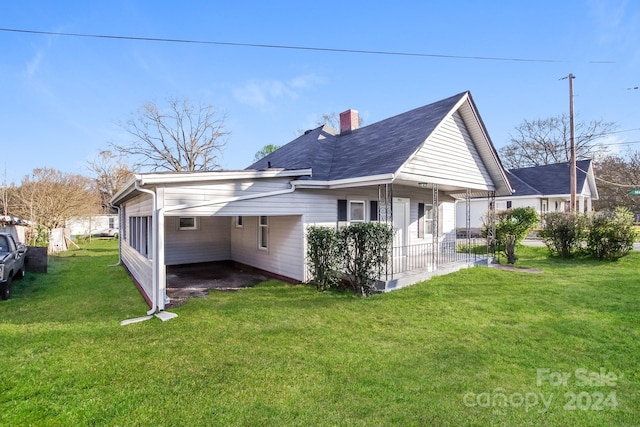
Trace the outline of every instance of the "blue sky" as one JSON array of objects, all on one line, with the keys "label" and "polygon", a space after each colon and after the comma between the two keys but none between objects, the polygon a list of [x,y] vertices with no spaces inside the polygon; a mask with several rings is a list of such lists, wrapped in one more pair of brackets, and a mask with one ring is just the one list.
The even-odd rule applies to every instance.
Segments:
[{"label": "blue sky", "polygon": [[[640,129],[640,90],[628,90],[640,85],[640,3],[634,0],[500,1],[403,1],[387,2],[353,1],[185,1],[181,2],[129,0],[90,1],[24,1],[0,4],[0,28],[44,31],[380,51],[407,52],[440,55],[559,61],[551,62],[376,55],[336,52],[65,37],[0,31],[0,143],[8,182],[18,182],[35,168],[45,166],[89,175],[85,165],[112,141],[121,142],[128,138],[119,126],[146,101],[163,102],[167,97],[180,96],[215,106],[227,113],[226,127],[231,134],[221,160],[224,169],[241,169],[251,164],[255,153],[267,144],[282,145],[295,137],[298,130],[311,128],[322,114],[356,108],[368,124],[470,89],[496,148],[505,145],[513,129],[525,119],[544,118],[568,112],[568,84],[564,76],[575,74],[575,110],[581,120],[601,119],[617,122],[620,130]],[[640,141],[640,130],[613,134],[608,143]],[[640,149],[640,144],[626,144],[612,149]]]}]

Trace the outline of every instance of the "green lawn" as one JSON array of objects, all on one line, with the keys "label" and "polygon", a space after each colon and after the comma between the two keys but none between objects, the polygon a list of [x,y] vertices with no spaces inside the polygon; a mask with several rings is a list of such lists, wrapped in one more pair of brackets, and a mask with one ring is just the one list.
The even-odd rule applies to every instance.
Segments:
[{"label": "green lawn", "polygon": [[364,299],[340,293],[319,293],[309,286],[290,286],[274,280],[238,292],[216,292],[173,309],[180,317],[164,323],[157,319],[120,327],[119,321],[144,315],[147,307],[121,267],[107,267],[117,261],[116,243],[100,240],[50,260],[49,274],[29,274],[14,286],[14,298],[0,305],[0,425],[95,425],[130,426],[263,425],[267,426],[356,425],[364,426],[411,425],[457,426],[584,425],[637,425],[640,412],[640,303],[639,252],[612,264],[587,260],[567,261],[546,259],[546,248],[521,248],[518,266],[542,269],[541,275],[477,267],[438,278],[413,287]]}]

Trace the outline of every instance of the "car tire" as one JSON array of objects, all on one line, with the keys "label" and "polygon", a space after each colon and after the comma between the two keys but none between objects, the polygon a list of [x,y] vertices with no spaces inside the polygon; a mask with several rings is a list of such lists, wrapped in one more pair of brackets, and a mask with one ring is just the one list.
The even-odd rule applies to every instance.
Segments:
[{"label": "car tire", "polygon": [[26,271],[26,266],[23,265],[21,269],[19,270],[17,276],[15,277],[19,280],[23,279],[25,277]]},{"label": "car tire", "polygon": [[11,297],[12,287],[12,278],[13,277],[9,276],[4,284],[0,285],[0,300],[7,300]]}]

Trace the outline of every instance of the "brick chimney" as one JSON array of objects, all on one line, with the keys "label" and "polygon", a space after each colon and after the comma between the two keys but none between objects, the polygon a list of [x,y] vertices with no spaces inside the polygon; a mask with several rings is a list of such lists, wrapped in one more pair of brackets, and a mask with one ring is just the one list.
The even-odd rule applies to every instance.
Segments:
[{"label": "brick chimney", "polygon": [[340,113],[340,134],[348,133],[358,128],[359,122],[359,116],[357,110],[350,109]]}]

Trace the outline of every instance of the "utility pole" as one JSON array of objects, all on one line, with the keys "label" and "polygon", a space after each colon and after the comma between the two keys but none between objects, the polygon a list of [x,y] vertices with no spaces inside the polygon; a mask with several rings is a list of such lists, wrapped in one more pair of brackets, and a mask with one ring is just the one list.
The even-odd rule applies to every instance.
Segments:
[{"label": "utility pole", "polygon": [[575,77],[572,73],[562,79],[569,79],[569,107],[570,129],[570,212],[577,212],[577,197],[576,193],[577,179],[576,155],[575,138],[574,111],[573,80]]}]

